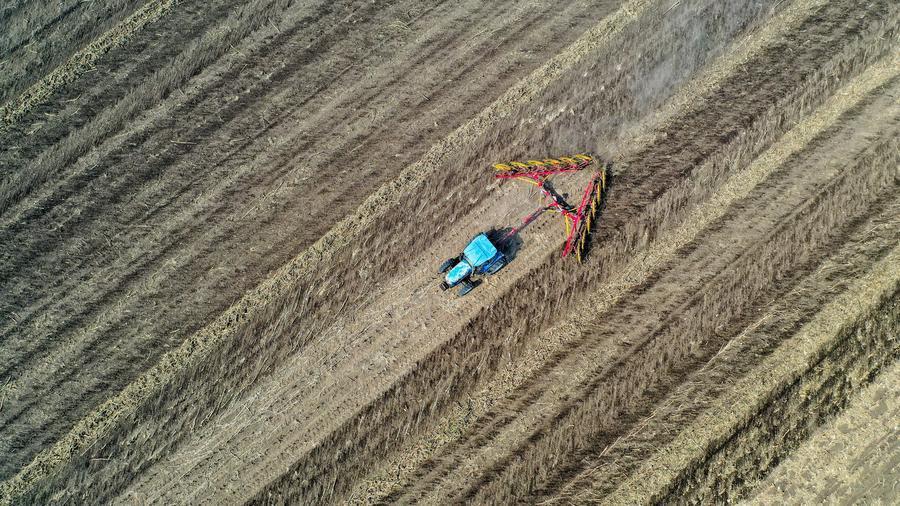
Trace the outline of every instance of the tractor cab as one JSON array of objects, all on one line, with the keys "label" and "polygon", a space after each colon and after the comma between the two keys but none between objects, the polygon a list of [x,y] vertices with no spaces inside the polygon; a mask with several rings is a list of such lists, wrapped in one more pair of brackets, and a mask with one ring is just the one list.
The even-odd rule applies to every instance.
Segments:
[{"label": "tractor cab", "polygon": [[503,268],[507,262],[505,255],[492,243],[485,233],[480,233],[473,238],[458,257],[448,259],[440,267],[439,272],[446,275],[440,286],[443,291],[458,285],[462,285],[459,291],[460,296],[467,294],[478,284],[478,280],[473,280],[472,276],[482,276],[494,274]]}]

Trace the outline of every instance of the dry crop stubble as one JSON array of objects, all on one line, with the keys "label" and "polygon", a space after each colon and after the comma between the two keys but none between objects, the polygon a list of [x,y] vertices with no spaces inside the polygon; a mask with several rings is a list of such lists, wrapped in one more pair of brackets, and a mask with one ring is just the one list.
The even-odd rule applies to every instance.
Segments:
[{"label": "dry crop stubble", "polygon": [[[81,223],[80,221],[74,220],[68,220],[67,227],[68,228],[76,227],[80,225]],[[163,164],[168,161],[172,161],[171,157],[166,159],[159,162],[158,163],[154,162],[154,165]],[[158,209],[153,209],[154,214],[163,212]],[[285,165],[290,165],[295,162],[297,161],[295,160],[291,160]],[[196,181],[195,181],[191,183],[191,187],[192,186],[198,182]],[[128,209],[124,210],[129,213],[130,217],[131,213]],[[226,201],[231,199],[229,198],[223,198]],[[355,188],[351,188],[351,190],[355,190],[357,188],[353,187]],[[140,249],[139,247],[135,246],[135,248]],[[138,265],[142,266],[145,264],[139,264]],[[325,121],[323,121],[323,123],[328,123]],[[342,121],[336,121],[339,123]],[[176,161],[179,158],[175,158]],[[231,197],[235,197],[233,196],[228,196]],[[143,196],[144,192],[142,192]],[[346,162],[346,160],[343,161]]]},{"label": "dry crop stubble", "polygon": [[[31,160],[19,171],[0,185],[0,214],[5,214],[22,199],[51,179],[97,144],[122,129],[126,122],[134,119],[142,112],[154,106],[206,66],[223,55],[230,47],[264,24],[268,16],[284,10],[289,0],[260,0],[263,9],[256,2],[244,5],[232,12],[214,28],[207,31],[174,56],[170,64],[153,71],[125,94],[111,107],[105,107],[83,127],[69,133]],[[154,21],[175,5],[173,0],[148,4],[124,23],[93,44],[99,48],[90,47],[57,69],[41,83],[19,96],[18,103],[7,104],[4,114],[7,124],[11,124],[35,104],[52,96],[53,86],[59,86],[90,67],[114,43],[124,42],[124,36],[114,32],[123,31],[127,36],[143,29],[147,23]]]},{"label": "dry crop stubble", "polygon": [[[142,263],[141,255],[148,257],[150,256],[143,243],[137,241],[128,251],[133,252],[133,258],[129,258],[129,262],[124,265],[115,264],[111,266],[104,267],[104,269],[94,269],[99,272],[98,277],[102,278],[105,273],[110,277],[118,273],[117,270],[121,272],[128,272],[128,269],[138,269],[143,267],[147,264]],[[172,237],[159,238],[159,242],[176,243],[182,238],[187,239],[182,236],[173,232]],[[26,342],[25,346],[35,347],[39,339],[27,339],[27,336],[23,336],[18,340]],[[200,226],[188,229],[187,233],[200,234],[197,230]],[[36,334],[43,333],[51,333],[43,328],[39,331],[35,331]],[[95,294],[87,293],[81,295],[84,297],[90,297]],[[178,234],[184,234],[184,231],[179,230]],[[146,291],[146,287],[139,287],[143,290]],[[19,366],[25,368],[24,363]],[[102,290],[96,290],[97,293]],[[77,284],[75,288],[77,290]]]},{"label": "dry crop stubble", "polygon": [[[101,210],[94,211],[95,214],[102,214],[105,209],[118,215],[129,224],[135,223],[146,223],[150,216],[158,215],[164,215],[170,207],[183,203],[180,193],[184,193],[185,189],[168,183],[176,177],[161,177],[151,184],[148,181],[135,198],[146,202],[155,203],[161,199],[160,195],[166,195],[163,206],[151,207],[145,204],[131,208],[123,206],[118,209],[109,209],[109,203]],[[121,244],[124,251],[119,257],[127,253],[128,261],[125,265],[115,264],[92,269],[93,279],[117,279],[137,270],[148,266],[148,262],[140,257],[150,257],[149,246],[140,240],[144,237],[135,232],[128,231],[124,233],[120,232],[113,238],[116,244]],[[201,226],[197,226],[170,232],[168,235],[158,229],[154,231],[161,236],[155,240],[167,246],[188,240],[192,236],[201,235],[203,231]],[[163,152],[163,156],[154,156],[152,165],[158,167],[166,167],[170,164],[186,165],[185,172],[193,168],[190,163],[179,157],[180,155],[173,155]],[[242,144],[229,153],[224,159],[217,158],[218,153],[200,152],[194,155],[212,159],[216,162],[227,163],[232,155],[239,151],[243,156],[252,146]],[[89,221],[85,218],[80,220],[72,219],[65,220],[66,228],[58,233],[71,233],[71,230],[92,225],[99,220],[95,219]],[[219,202],[226,202],[236,199],[240,199],[242,195],[231,193],[221,194],[221,189],[218,184],[215,188],[206,188],[211,193],[217,194]],[[250,169],[241,166],[240,170],[229,171],[224,179],[231,185],[235,184],[235,178],[248,177],[245,173]],[[70,241],[77,244],[66,246],[74,249],[71,256],[80,258],[91,257],[90,250],[86,252],[80,247],[83,241]],[[280,160],[270,161],[254,160],[254,163],[271,163],[278,166],[292,166],[297,160]],[[196,177],[185,184],[186,188],[208,185],[206,178]],[[134,175],[131,179],[127,179],[116,188],[120,189],[115,193],[127,193],[128,188],[132,187]],[[186,216],[180,215],[180,219],[203,221],[208,221],[209,215],[202,215],[190,214]],[[47,247],[39,241],[40,234],[33,234],[39,237],[32,238],[33,247],[46,251]],[[40,307],[41,312],[58,311],[57,300],[52,305]],[[33,345],[41,340],[35,336],[27,336],[32,338],[28,339],[24,335],[21,340]],[[139,172],[147,169],[137,167],[133,170],[116,169],[125,173]],[[272,178],[285,177],[283,171],[273,171]],[[51,329],[40,329],[34,334],[51,334]],[[40,259],[53,266],[53,258],[46,259],[47,253]],[[89,293],[80,293],[80,297],[85,298],[98,295]],[[198,134],[196,138],[191,138],[192,142],[202,140],[202,135]],[[246,218],[254,208],[250,208],[241,218]],[[72,288],[74,292],[79,289],[76,283]],[[258,184],[269,184],[269,180],[256,183]],[[30,258],[29,262],[38,262],[36,258]],[[219,237],[219,241],[212,242],[221,244],[223,238]],[[101,242],[99,248],[106,245],[106,242]],[[129,245],[128,241],[130,237],[134,239]],[[10,267],[6,268],[15,269],[15,263]],[[55,252],[59,248],[50,248]],[[279,96],[278,101],[285,97]],[[120,257],[119,262],[125,262]],[[165,185],[159,181],[166,181]],[[213,197],[206,197],[206,201]],[[111,199],[102,199],[106,202]],[[144,181],[138,181],[139,185]],[[64,252],[59,255],[65,256]],[[224,113],[220,112],[219,117]],[[349,121],[352,118],[345,118]],[[123,156],[121,153],[116,156]],[[223,233],[226,237],[228,233]],[[27,237],[24,242],[28,242]]]}]

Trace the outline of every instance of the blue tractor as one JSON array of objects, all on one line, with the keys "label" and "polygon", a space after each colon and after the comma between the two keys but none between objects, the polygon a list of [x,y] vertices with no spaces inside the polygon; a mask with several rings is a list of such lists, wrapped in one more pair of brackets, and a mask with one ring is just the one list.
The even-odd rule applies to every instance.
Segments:
[{"label": "blue tractor", "polygon": [[477,286],[479,280],[473,280],[473,276],[493,275],[502,269],[508,262],[507,258],[491,241],[485,233],[480,233],[473,238],[465,248],[462,254],[457,257],[451,258],[443,262],[439,269],[439,273],[445,275],[440,287],[444,291],[460,284],[459,296],[464,296]]}]

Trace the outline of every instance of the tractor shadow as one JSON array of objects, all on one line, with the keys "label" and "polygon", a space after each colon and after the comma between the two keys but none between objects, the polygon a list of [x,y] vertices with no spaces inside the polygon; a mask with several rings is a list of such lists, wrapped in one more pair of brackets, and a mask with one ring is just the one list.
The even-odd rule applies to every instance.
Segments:
[{"label": "tractor shadow", "polygon": [[505,255],[510,262],[514,260],[518,252],[523,245],[523,241],[518,233],[508,237],[504,240],[503,238],[513,231],[513,227],[506,227],[502,228],[495,228],[486,232],[487,237],[497,248],[501,252]]}]

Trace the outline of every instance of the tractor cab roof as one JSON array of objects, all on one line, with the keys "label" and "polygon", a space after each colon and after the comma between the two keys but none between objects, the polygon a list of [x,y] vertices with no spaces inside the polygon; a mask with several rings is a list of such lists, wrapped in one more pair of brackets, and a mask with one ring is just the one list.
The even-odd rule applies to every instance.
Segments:
[{"label": "tractor cab roof", "polygon": [[463,252],[466,261],[471,265],[476,268],[480,267],[494,258],[497,254],[498,250],[491,242],[483,232],[474,237],[466,247]]}]

